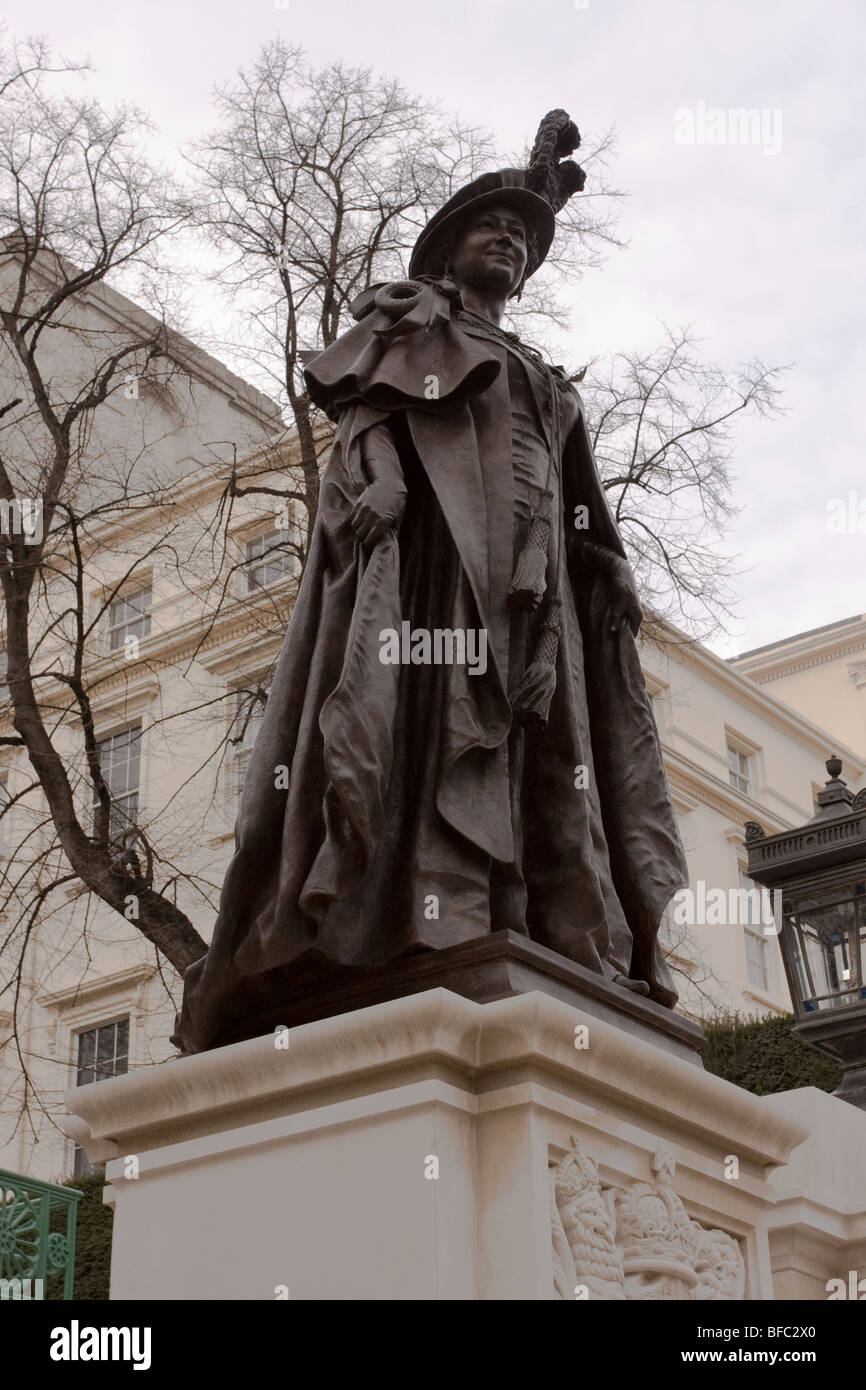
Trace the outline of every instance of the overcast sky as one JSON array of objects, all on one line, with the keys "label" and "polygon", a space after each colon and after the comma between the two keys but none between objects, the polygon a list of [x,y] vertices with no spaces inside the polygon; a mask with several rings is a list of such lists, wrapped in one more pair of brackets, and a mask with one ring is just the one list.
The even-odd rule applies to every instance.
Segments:
[{"label": "overcast sky", "polygon": [[[866,20],[862,0],[728,0],[720,5],[692,0],[534,0],[533,4],[468,0],[407,4],[405,0],[277,0],[208,0],[147,0],[137,5],[99,0],[5,0],[4,15],[11,33],[42,33],[69,58],[89,57],[98,70],[93,88],[103,100],[128,97],[150,111],[172,143],[195,137],[211,124],[210,88],[253,59],[262,41],[278,34],[303,45],[314,64],[340,59],[373,67],[495,132],[501,147],[519,149],[551,106],[566,106],[591,145],[593,134],[615,124],[619,141],[611,181],[630,192],[619,227],[631,245],[583,280],[576,294],[574,361],[619,348],[652,348],[659,340],[658,319],[694,325],[708,358],[729,366],[754,354],[771,364],[789,363],[783,419],[738,427],[735,501],[741,509],[729,543],[743,558],[734,638],[713,644],[723,656],[866,610],[866,464],[864,458],[866,171],[863,73],[866,68]],[[702,115],[744,108],[764,113],[756,139],[742,144],[729,123],[714,127],[727,143],[684,143],[677,138],[677,112],[692,112],[698,137]],[[829,504],[853,492],[863,508],[863,535],[828,531]]]}]

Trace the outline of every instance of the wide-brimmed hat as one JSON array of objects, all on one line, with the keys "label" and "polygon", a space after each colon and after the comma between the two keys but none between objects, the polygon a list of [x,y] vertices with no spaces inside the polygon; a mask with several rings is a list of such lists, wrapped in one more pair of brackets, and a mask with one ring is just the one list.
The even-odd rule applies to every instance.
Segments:
[{"label": "wide-brimmed hat", "polygon": [[573,160],[561,158],[580,146],[580,133],[566,111],[559,109],[547,113],[540,124],[527,169],[508,168],[481,175],[459,190],[440,208],[423,229],[414,247],[409,267],[410,278],[429,273],[436,252],[448,236],[467,215],[476,213],[486,205],[504,205],[518,213],[531,233],[525,278],[536,272],[550,251],[555,231],[555,214],[563,208],[571,195],[584,187],[585,173]]},{"label": "wide-brimmed hat", "polygon": [[527,275],[533,273],[547,256],[554,237],[555,215],[552,206],[543,198],[526,187],[526,169],[505,169],[481,175],[456,193],[431,219],[420,234],[413,251],[409,268],[410,277],[422,274],[429,256],[469,213],[476,214],[486,205],[503,205],[517,213],[533,233],[537,254],[530,257],[537,262],[531,268],[527,263]]}]

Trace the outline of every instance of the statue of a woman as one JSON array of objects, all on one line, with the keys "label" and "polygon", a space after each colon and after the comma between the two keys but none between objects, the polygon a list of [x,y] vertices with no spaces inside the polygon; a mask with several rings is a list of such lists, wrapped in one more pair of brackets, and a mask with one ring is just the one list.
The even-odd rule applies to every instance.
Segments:
[{"label": "statue of a woman", "polygon": [[566,112],[554,111],[541,124],[528,169],[485,174],[454,195],[423,230],[412,255],[409,281],[371,288],[352,307],[357,324],[306,367],[309,394],[337,425],[306,568],[248,770],[211,950],[189,970],[177,1040],[189,1051],[259,1032],[279,1021],[278,1001],[320,976],[364,970],[508,929],[669,1007],[677,997],[656,940],[661,911],[688,876],[634,639],[642,616],[631,571],[595,468],[580,398],[564,374],[499,325],[507,303],[542,263],[553,241],[554,215],[583,184],[583,172],[567,156],[580,140]]}]

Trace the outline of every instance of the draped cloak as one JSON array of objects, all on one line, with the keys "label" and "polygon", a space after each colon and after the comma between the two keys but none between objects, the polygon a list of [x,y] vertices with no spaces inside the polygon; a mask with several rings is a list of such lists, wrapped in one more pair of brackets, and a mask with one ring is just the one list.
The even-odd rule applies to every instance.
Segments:
[{"label": "draped cloak", "polygon": [[[305,962],[346,970],[373,966],[508,927],[609,978],[621,973],[648,981],[652,998],[672,1007],[677,997],[657,940],[660,914],[689,878],[633,634],[625,623],[613,634],[608,622],[608,566],[587,564],[585,539],[621,563],[626,555],[596,470],[579,394],[556,369],[547,369],[554,394],[536,402],[552,451],[555,506],[562,514],[560,564],[549,566],[548,585],[562,602],[556,685],[546,730],[518,728],[509,698],[535,620],[511,611],[505,600],[516,557],[506,337],[428,285],[410,313],[373,309],[306,368],[309,394],[337,423],[307,562],[246,776],[213,938],[208,954],[189,968],[174,1040],[187,1052],[219,1045],[282,993],[313,987]],[[370,547],[360,546],[350,523],[350,511],[367,486],[362,447],[364,433],[384,421],[393,430],[408,491],[403,522]],[[407,665],[382,662],[382,633],[421,628],[487,632],[487,670],[474,674],[467,664]]]}]

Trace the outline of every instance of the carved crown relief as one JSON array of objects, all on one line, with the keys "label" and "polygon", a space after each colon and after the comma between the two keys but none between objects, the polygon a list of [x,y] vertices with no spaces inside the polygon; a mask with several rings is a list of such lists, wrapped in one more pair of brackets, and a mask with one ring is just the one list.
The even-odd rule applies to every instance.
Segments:
[{"label": "carved crown relief", "polygon": [[675,1163],[670,1152],[659,1149],[651,1160],[656,1182],[634,1181],[624,1188],[604,1187],[595,1164],[573,1136],[571,1151],[551,1171],[551,1208],[555,1297],[572,1300],[577,1286],[585,1285],[590,1298],[609,1300],[739,1300],[744,1296],[745,1269],[738,1243],[724,1231],[705,1228],[689,1217],[672,1185]]}]

